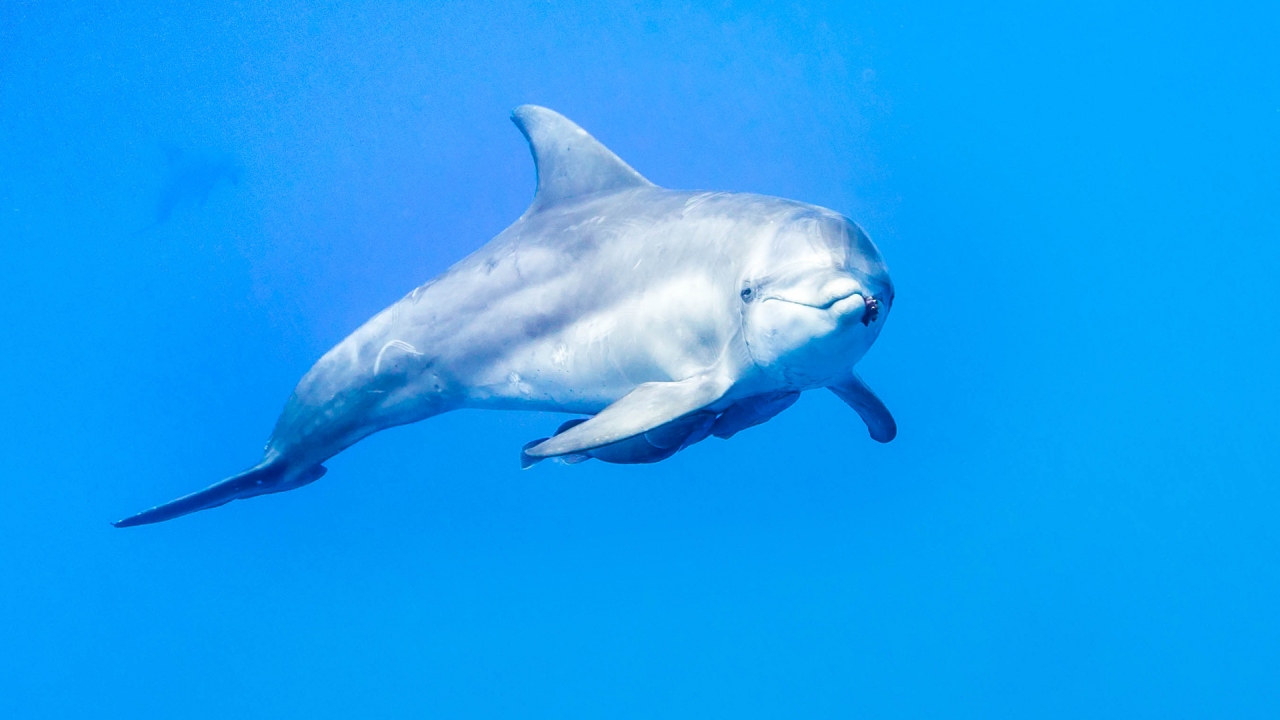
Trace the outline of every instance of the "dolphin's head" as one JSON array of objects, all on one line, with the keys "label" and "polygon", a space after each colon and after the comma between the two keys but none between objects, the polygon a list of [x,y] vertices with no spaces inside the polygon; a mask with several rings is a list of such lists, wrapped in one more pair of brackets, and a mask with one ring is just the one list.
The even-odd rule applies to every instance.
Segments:
[{"label": "dolphin's head", "polygon": [[833,213],[807,210],[790,217],[757,249],[737,288],[742,310],[745,340],[753,361],[765,372],[798,387],[822,385],[843,375],[862,357],[880,332],[893,304],[894,290],[882,257],[867,235],[853,221]]}]

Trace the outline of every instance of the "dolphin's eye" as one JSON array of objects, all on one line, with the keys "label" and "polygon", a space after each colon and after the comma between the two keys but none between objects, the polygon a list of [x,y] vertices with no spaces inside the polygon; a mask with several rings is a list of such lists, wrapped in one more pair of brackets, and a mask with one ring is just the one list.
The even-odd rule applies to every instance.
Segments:
[{"label": "dolphin's eye", "polygon": [[743,302],[748,303],[752,302],[755,296],[753,288],[749,287],[746,287],[741,290],[740,295]]}]

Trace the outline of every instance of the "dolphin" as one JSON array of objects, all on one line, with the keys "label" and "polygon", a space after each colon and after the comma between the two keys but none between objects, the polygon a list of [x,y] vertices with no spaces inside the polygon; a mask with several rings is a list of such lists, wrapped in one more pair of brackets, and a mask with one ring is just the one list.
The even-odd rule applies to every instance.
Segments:
[{"label": "dolphin", "polygon": [[114,523],[117,528],[156,523],[239,499],[298,488],[322,477],[326,460],[374,432],[463,408],[550,411],[584,415],[563,424],[552,436],[527,443],[519,454],[524,467],[552,457],[571,464],[591,459],[614,463],[657,463],[710,436],[725,438],[768,420],[790,406],[803,391],[827,387],[857,412],[877,442],[893,440],[897,426],[885,406],[853,370],[882,329],[894,301],[894,289],[881,254],[859,225],[834,211],[792,200],[745,193],[670,190],[654,185],[581,128],[553,110],[524,104],[511,117],[530,145],[538,177],[534,200],[522,216],[483,247],[382,311],[325,354],[302,378],[282,411],[258,465],[214,485]]}]

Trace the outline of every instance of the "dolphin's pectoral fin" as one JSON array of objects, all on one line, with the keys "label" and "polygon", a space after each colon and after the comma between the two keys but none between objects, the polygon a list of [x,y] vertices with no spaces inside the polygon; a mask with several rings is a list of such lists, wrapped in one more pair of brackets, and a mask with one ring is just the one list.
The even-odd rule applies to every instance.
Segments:
[{"label": "dolphin's pectoral fin", "polygon": [[[551,438],[540,438],[524,444],[521,449],[521,469],[528,469],[545,458],[542,457],[532,457],[525,452]],[[580,424],[586,422],[587,418],[576,418],[563,422],[553,435],[560,435],[567,430]],[[589,460],[590,456],[574,454],[557,458],[569,464],[575,464]]]},{"label": "dolphin's pectoral fin", "polygon": [[873,439],[882,443],[886,443],[894,439],[897,431],[896,424],[889,411],[883,403],[857,374],[851,371],[848,377],[837,384],[829,386],[830,390],[856,411],[866,424]]},{"label": "dolphin's pectoral fin", "polygon": [[237,499],[294,489],[315,481],[325,474],[326,468],[316,465],[285,481],[285,467],[280,464],[263,464],[203,489],[113,523],[115,527],[121,528],[161,522],[201,510],[217,507]]},{"label": "dolphin's pectoral fin", "polygon": [[753,396],[739,401],[727,409],[712,426],[710,432],[718,438],[727,439],[739,432],[753,426],[766,422],[796,402],[800,395],[797,391],[796,392],[772,393]]},{"label": "dolphin's pectoral fin", "polygon": [[705,409],[682,417],[674,421],[655,428],[644,433],[645,440],[655,447],[680,450],[701,441],[710,435],[711,429],[719,414]]},{"label": "dolphin's pectoral fin", "polygon": [[[555,460],[571,465],[595,459],[614,464],[634,464],[653,463],[666,459],[681,450],[704,439],[708,436],[717,417],[715,412],[703,410],[691,413],[642,433],[579,453],[555,456]],[[543,438],[524,444],[521,454],[521,468],[527,468],[543,459],[530,456],[526,451],[549,439]],[[556,435],[585,422],[587,419],[573,419],[561,425]]]},{"label": "dolphin's pectoral fin", "polygon": [[587,456],[615,464],[642,464],[658,462],[667,459],[679,451],[706,438],[717,416],[715,412],[703,410],[688,414],[643,433],[606,445],[586,451]]},{"label": "dolphin's pectoral fin", "polygon": [[528,469],[545,458],[532,457],[527,454],[528,450],[548,440],[550,438],[539,438],[524,444],[521,449],[520,458],[521,469]]},{"label": "dolphin's pectoral fin", "polygon": [[595,416],[545,441],[524,450],[524,454],[531,458],[544,458],[588,451],[648,432],[703,408],[721,398],[733,383],[730,379],[715,371],[676,382],[654,382],[642,384]]}]

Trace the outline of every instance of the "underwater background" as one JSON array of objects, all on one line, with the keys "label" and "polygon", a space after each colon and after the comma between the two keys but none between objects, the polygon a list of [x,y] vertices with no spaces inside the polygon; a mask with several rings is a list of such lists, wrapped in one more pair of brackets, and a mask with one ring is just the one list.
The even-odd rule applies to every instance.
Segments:
[{"label": "underwater background", "polygon": [[[1272,3],[749,4],[745,3],[67,3],[10,1],[0,4],[0,508],[0,716],[9,718],[136,717],[875,717],[1280,717],[1280,53]],[[813,392],[772,422],[651,466],[518,466],[518,448],[564,419],[548,414],[457,412],[374,436],[331,460],[320,483],[152,526],[118,531],[107,523],[210,484],[254,463],[292,386],[320,355],[371,315],[486,242],[524,211],[535,186],[529,151],[507,114],[522,102],[550,106],[579,123],[651,180],[663,186],[761,192],[829,206],[858,220],[881,247],[898,294],[885,331],[858,369],[897,417],[899,438],[883,447],[833,394]]]}]

